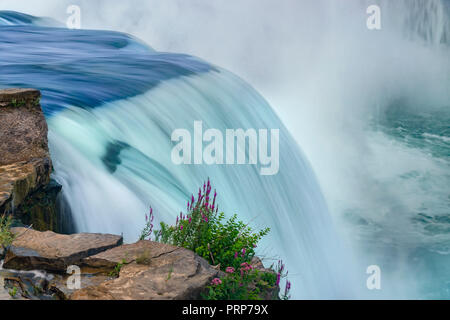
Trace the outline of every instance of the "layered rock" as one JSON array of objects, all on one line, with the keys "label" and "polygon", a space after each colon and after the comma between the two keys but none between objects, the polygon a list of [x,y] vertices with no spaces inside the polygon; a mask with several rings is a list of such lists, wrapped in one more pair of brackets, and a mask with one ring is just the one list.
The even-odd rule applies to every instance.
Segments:
[{"label": "layered rock", "polygon": [[3,267],[7,269],[28,270],[41,270],[64,273],[69,265],[80,265],[83,259],[122,244],[123,240],[121,236],[105,234],[83,233],[68,235],[57,234],[51,231],[41,232],[26,228],[12,228],[11,231],[16,237],[6,254]]},{"label": "layered rock", "polygon": [[83,260],[83,266],[92,268],[107,269],[120,265],[120,271],[117,278],[106,281],[98,285],[85,288],[74,292],[69,298],[73,300],[157,300],[200,299],[205,288],[219,272],[211,266],[205,260],[189,250],[155,242],[147,241],[140,241],[133,244],[120,246]]},{"label": "layered rock", "polygon": [[48,147],[47,135],[48,129],[40,104],[40,91],[33,89],[7,89],[0,92],[0,214],[13,214],[18,219],[27,224],[33,224],[34,229],[59,231],[61,228],[58,218],[56,207],[56,197],[61,187],[55,183],[50,184],[50,174],[53,169]]},{"label": "layered rock", "polygon": [[[209,265],[207,261],[200,257],[190,250],[150,241],[140,241],[136,243],[123,245],[121,236],[102,234],[89,234],[85,233],[69,235],[57,234],[51,231],[41,232],[26,228],[14,228],[10,230],[17,236],[12,245],[8,248],[2,271],[0,267],[0,276],[9,288],[16,287],[19,297],[30,299],[49,298],[83,300],[138,300],[183,299],[200,299],[202,293],[214,277],[219,276],[220,271]],[[67,267],[76,265],[81,272],[80,277],[81,288],[71,288],[66,284],[69,276]],[[16,275],[14,270],[38,270],[42,276],[27,276],[26,272],[20,271]]]}]

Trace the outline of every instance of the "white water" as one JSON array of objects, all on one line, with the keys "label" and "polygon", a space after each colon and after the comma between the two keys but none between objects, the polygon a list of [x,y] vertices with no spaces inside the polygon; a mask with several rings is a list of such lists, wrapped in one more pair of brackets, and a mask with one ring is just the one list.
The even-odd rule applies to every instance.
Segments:
[{"label": "white water", "polygon": [[[51,152],[54,159],[55,177],[63,186],[64,194],[74,214],[75,222],[79,230],[124,233],[126,241],[135,241],[144,223],[144,214],[150,205],[154,208],[158,220],[173,222],[177,213],[184,209],[191,192],[196,192],[201,182],[209,176],[218,192],[219,207],[230,215],[235,212],[245,221],[250,221],[255,228],[271,227],[272,231],[258,252],[268,258],[267,263],[280,257],[286,262],[295,288],[295,298],[351,298],[353,293],[351,266],[349,258],[341,247],[314,175],[290,136],[262,98],[240,80],[225,71],[213,72],[203,75],[167,81],[144,95],[112,103],[90,111],[67,109],[49,119]],[[215,166],[197,165],[176,166],[171,163],[170,155],[173,145],[170,140],[171,132],[179,127],[192,130],[193,121],[202,119],[204,127],[222,130],[229,128],[280,128],[280,173],[274,176],[261,176],[257,167],[247,165]],[[101,159],[105,153],[108,142],[125,141],[131,146],[120,153],[121,164],[111,176]]]},{"label": "white water", "polygon": [[[113,6],[104,1],[91,5],[92,1],[80,2],[83,8],[95,8],[83,10],[85,27],[113,28],[127,31],[139,36],[158,49],[191,53],[230,69],[239,74],[259,89],[277,111],[304,150],[319,180],[332,213],[338,217],[349,209],[358,209],[362,214],[388,228],[385,233],[393,236],[380,242],[406,242],[412,247],[425,240],[416,238],[405,225],[407,217],[399,217],[399,212],[407,214],[410,208],[434,194],[424,192],[417,183],[411,184],[396,178],[409,171],[444,173],[448,171],[427,154],[396,143],[381,134],[372,134],[367,123],[399,99],[418,109],[433,106],[445,106],[449,99],[449,53],[442,41],[448,38],[449,23],[445,15],[445,0],[376,1],[382,8],[382,31],[370,33],[365,27],[365,8],[374,1],[288,1],[283,3],[260,0],[256,1],[242,1],[238,6],[231,2],[167,1],[151,1]],[[415,277],[399,256],[398,268],[387,278],[391,290],[383,297],[417,297],[414,286]],[[37,8],[40,14],[58,15],[63,21],[65,2],[47,1],[48,7]],[[359,255],[361,263],[357,273],[364,279],[367,264],[378,263],[380,257],[364,252]],[[117,190],[104,192],[124,192],[125,187],[119,185]],[[98,203],[95,208],[100,211],[105,204]],[[91,183],[93,190],[104,187]],[[146,207],[147,203],[141,203],[135,210]],[[90,171],[86,171],[85,176],[90,177]]]}]

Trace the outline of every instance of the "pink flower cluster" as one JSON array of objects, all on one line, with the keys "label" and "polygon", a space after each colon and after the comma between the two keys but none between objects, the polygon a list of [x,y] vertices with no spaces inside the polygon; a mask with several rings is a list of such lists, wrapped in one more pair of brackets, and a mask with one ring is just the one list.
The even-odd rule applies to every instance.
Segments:
[{"label": "pink flower cluster", "polygon": [[236,270],[232,267],[227,267],[226,270],[227,273],[234,273],[235,271]]},{"label": "pink flower cluster", "polygon": [[222,281],[218,278],[214,278],[211,282],[212,285],[218,285],[222,284]]},{"label": "pink flower cluster", "polygon": [[[186,208],[188,213],[185,216],[181,211],[179,216],[176,220],[176,225],[182,222],[187,220],[188,224],[192,224],[193,216],[194,212],[201,212],[201,221],[207,223],[208,223],[212,214],[218,212],[218,206],[216,206],[216,201],[217,193],[214,189],[214,195],[211,203],[210,193],[211,195],[212,187],[209,177],[207,181],[203,184],[203,188],[201,187],[199,188],[197,200],[195,198],[193,194],[187,204]],[[180,230],[183,230],[183,227],[180,227]]]}]

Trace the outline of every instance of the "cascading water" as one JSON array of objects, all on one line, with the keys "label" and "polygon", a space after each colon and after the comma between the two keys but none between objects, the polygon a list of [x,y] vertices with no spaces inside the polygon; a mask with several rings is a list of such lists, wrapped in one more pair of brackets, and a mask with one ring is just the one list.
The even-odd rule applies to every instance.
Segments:
[{"label": "cascading water", "polygon": [[[282,257],[286,262],[296,288],[294,298],[352,298],[355,292],[349,254],[342,248],[315,177],[295,141],[264,99],[240,79],[226,71],[189,56],[156,52],[137,41],[123,34],[101,31],[70,30],[33,25],[33,17],[7,12],[0,12],[0,86],[5,87],[35,87],[42,91],[42,104],[48,120],[50,148],[55,168],[54,178],[62,184],[65,199],[70,207],[78,231],[123,233],[127,241],[135,241],[144,222],[144,214],[151,204],[159,219],[169,222],[184,208],[186,202],[201,182],[210,177],[218,190],[221,209],[230,214],[235,213],[258,228],[268,226],[273,229],[258,253],[271,258]],[[261,176],[258,167],[247,165],[208,166],[204,165],[173,165],[170,156],[174,145],[170,138],[174,129],[182,128],[192,131],[194,120],[202,120],[204,128],[214,128],[223,132],[227,129],[280,129],[280,169],[277,175]]]},{"label": "cascading water", "polygon": [[[143,222],[142,214],[152,205],[160,219],[168,221],[183,208],[186,197],[209,175],[219,191],[221,207],[228,213],[235,211],[257,227],[272,226],[272,236],[263,247],[262,253],[288,257],[290,273],[295,273],[293,297],[350,297],[355,287],[351,274],[357,278],[356,296],[363,298],[449,298],[450,269],[449,186],[450,58],[450,0],[365,0],[343,1],[330,0],[300,1],[247,0],[239,3],[189,0],[152,1],[139,2],[139,11],[127,2],[112,8],[109,1],[95,0],[95,10],[87,10],[93,2],[80,0],[83,11],[83,25],[94,28],[110,25],[137,35],[163,50],[193,53],[237,71],[264,93],[307,154],[331,211],[356,251],[357,268],[341,265],[341,260],[350,260],[341,248],[335,249],[336,232],[329,219],[314,178],[289,135],[264,100],[232,74],[191,57],[156,52],[136,41],[117,33],[74,31],[36,27],[44,23],[31,17],[10,13],[0,14],[0,24],[6,25],[0,34],[0,83],[5,86],[36,86],[45,93],[43,101],[51,130],[50,139],[58,179],[64,186],[79,229],[123,232],[131,241]],[[192,130],[193,120],[203,120],[204,128],[280,128],[280,172],[278,177],[261,177],[255,167],[174,166],[170,161],[170,132],[177,127]],[[366,28],[366,8],[374,3],[381,7],[381,30],[371,31]],[[373,264],[381,266],[381,290],[366,290],[366,267]],[[47,0],[48,8],[60,6],[61,1]],[[116,19],[122,13],[133,18]],[[11,7],[22,8],[15,0]]]}]

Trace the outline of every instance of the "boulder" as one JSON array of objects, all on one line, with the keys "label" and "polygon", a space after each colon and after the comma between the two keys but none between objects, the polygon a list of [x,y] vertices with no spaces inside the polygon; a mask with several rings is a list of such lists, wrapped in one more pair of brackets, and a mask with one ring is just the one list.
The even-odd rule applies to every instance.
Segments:
[{"label": "boulder", "polygon": [[69,298],[73,300],[126,300],[199,299],[206,286],[210,284],[211,280],[218,275],[218,271],[208,264],[208,262],[191,251],[186,249],[149,241],[139,241],[139,242],[114,248],[82,260],[83,268],[98,268],[103,270],[110,269],[116,266],[120,266],[118,277],[104,282],[99,285],[91,286],[75,291]]},{"label": "boulder", "polygon": [[41,232],[26,228],[12,228],[11,231],[17,236],[6,254],[3,267],[7,269],[32,270],[42,270],[65,273],[68,265],[79,265],[82,259],[120,245],[121,245],[124,239],[120,236],[107,234],[87,233],[82,233],[70,235],[65,235],[59,234],[49,231]]}]

